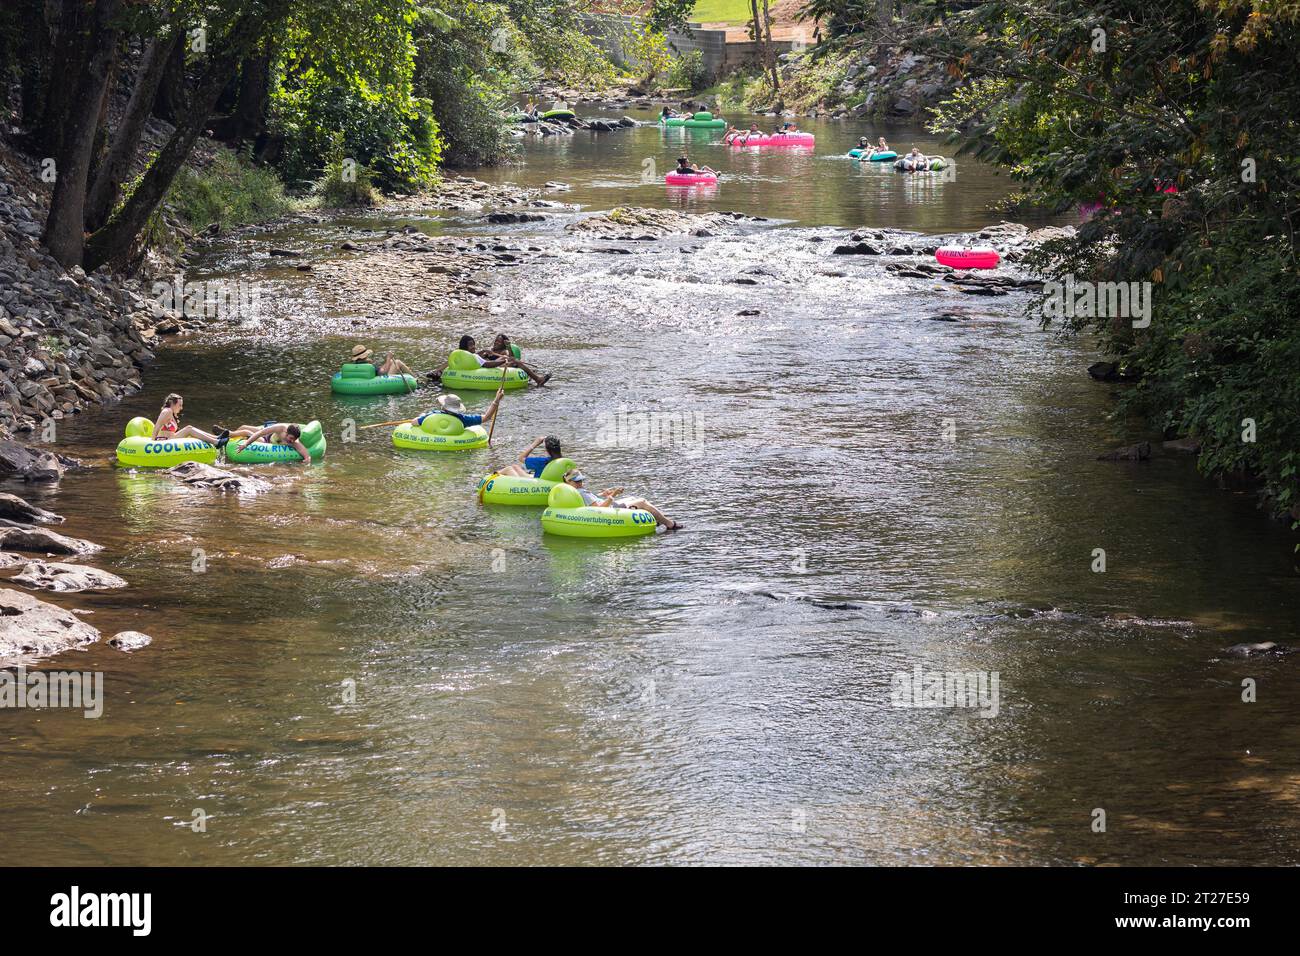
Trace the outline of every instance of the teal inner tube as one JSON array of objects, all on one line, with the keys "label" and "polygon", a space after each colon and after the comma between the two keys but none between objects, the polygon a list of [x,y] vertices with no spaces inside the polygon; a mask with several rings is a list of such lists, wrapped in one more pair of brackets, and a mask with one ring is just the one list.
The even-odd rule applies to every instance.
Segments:
[{"label": "teal inner tube", "polygon": [[[224,449],[227,461],[243,464],[254,464],[302,461],[299,452],[291,445],[260,442],[248,444],[241,450],[237,447],[241,440],[232,438]],[[311,461],[318,461],[324,456],[327,444],[320,421],[315,420],[302,426],[301,442],[307,449]]]},{"label": "teal inner tube", "polygon": [[893,151],[876,152],[872,152],[873,147],[862,148],[860,147],[854,147],[848,151],[848,156],[855,159],[859,159],[874,162],[881,162],[897,159],[897,153]]}]

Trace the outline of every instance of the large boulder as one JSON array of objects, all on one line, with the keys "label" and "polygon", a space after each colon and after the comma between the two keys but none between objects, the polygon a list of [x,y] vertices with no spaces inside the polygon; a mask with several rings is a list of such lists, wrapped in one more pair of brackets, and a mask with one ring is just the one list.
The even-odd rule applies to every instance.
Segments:
[{"label": "large boulder", "polygon": [[91,567],[53,562],[31,562],[11,580],[30,588],[60,592],[102,591],[126,587],[128,582],[114,574]]},{"label": "large boulder", "polygon": [[102,546],[88,541],[67,536],[42,528],[0,528],[0,550],[8,549],[34,553],[69,555],[83,555],[95,553],[103,550]]},{"label": "large boulder", "polygon": [[58,456],[48,452],[37,451],[10,440],[0,440],[0,477],[12,477],[35,482],[58,481],[64,473],[64,464]]},{"label": "large boulder", "polygon": [[0,519],[6,519],[24,524],[53,523],[63,523],[63,517],[35,506],[12,494],[0,493]]},{"label": "large boulder", "polygon": [[98,630],[69,612],[40,600],[24,592],[3,588],[0,592],[0,662],[10,662],[31,657],[46,657],[95,642],[100,636]]},{"label": "large boulder", "polygon": [[272,486],[270,482],[255,476],[239,475],[197,462],[188,462],[169,469],[168,474],[187,484],[196,487],[236,492],[242,494],[253,494],[271,490]]}]

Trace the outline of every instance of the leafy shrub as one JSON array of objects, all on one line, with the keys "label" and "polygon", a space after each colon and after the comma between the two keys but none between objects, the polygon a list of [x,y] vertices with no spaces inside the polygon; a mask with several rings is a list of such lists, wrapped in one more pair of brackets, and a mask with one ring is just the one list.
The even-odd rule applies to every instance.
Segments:
[{"label": "leafy shrub", "polygon": [[668,86],[675,89],[685,88],[693,92],[703,89],[707,81],[702,52],[698,50],[689,50],[674,60],[668,71],[666,81]]},{"label": "leafy shrub", "polygon": [[375,206],[378,202],[378,194],[373,185],[374,175],[373,171],[346,156],[341,134],[336,134],[331,143],[322,175],[313,188],[313,192],[322,206],[334,208],[364,206]]},{"label": "leafy shrub", "polygon": [[224,149],[218,151],[210,164],[201,170],[183,166],[173,181],[164,204],[192,229],[199,230],[215,222],[227,227],[258,223],[283,214],[292,208],[293,203],[286,195],[282,182],[273,170],[254,165],[244,157]]}]

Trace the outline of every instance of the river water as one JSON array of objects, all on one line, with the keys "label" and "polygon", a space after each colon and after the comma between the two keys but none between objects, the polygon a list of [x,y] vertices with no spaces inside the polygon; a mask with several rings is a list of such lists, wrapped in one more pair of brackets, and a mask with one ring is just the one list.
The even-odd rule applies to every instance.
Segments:
[{"label": "river water", "polygon": [[[1113,388],[1087,379],[1088,343],[1062,341],[1021,316],[1025,297],[981,298],[888,274],[876,259],[830,255],[839,226],[888,226],[932,232],[980,227],[1008,184],[972,162],[952,181],[920,185],[839,159],[858,131],[812,123],[820,142],[814,155],[727,155],[721,147],[693,146],[694,158],[741,173],[709,197],[678,196],[636,181],[645,156],[668,163],[678,147],[656,128],[528,145],[523,166],[482,173],[502,181],[571,183],[557,198],[594,211],[623,203],[737,210],[784,220],[720,236],[604,244],[564,233],[575,212],[518,227],[489,227],[469,213],[307,225],[217,247],[194,271],[258,282],[262,311],[161,350],[138,397],[63,425],[58,447],[92,465],[31,499],[70,518],[63,530],[107,546],[95,563],[131,581],[121,593],[51,599],[85,611],[100,630],[143,629],[155,643],[129,656],[100,644],[47,665],[106,673],[105,715],[11,709],[0,737],[0,830],[28,864],[1080,863],[1298,863],[1300,711],[1295,658],[1242,660],[1221,653],[1239,641],[1294,641],[1300,588],[1289,534],[1173,457],[1136,465],[1095,462],[1097,452],[1140,436],[1108,418]],[[384,428],[341,441],[344,425],[409,417],[437,393],[350,401],[330,397],[327,377],[355,340],[393,349],[418,368],[437,367],[460,332],[507,329],[554,383],[507,397],[492,450],[447,457],[395,451]],[[485,275],[492,293],[475,307],[386,316],[384,300],[351,311],[323,308],[312,278],[265,255],[268,244],[289,244],[330,260],[349,228],[409,225],[431,235],[491,235],[541,254]],[[324,463],[310,468],[262,467],[276,490],[242,500],[115,468],[111,454],[127,417],[153,414],[169,390],[183,391],[191,423],[322,419],[332,442]],[[687,525],[677,534],[610,544],[543,537],[535,509],[482,508],[471,494],[477,477],[542,433],[557,433],[597,487],[618,483],[647,496]],[[892,706],[891,681],[916,670],[998,673],[998,712]],[[677,413],[691,428],[651,448],[607,426]],[[918,130],[885,130],[892,140],[934,147]],[[1258,702],[1241,702],[1243,679],[1257,681]]]}]

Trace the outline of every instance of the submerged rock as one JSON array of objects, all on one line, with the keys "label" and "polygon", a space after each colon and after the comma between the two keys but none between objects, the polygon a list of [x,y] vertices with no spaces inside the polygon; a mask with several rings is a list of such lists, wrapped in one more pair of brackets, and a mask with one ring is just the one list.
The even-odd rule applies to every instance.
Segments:
[{"label": "submerged rock", "polygon": [[108,640],[108,644],[124,652],[129,653],[149,645],[153,640],[150,636],[137,631],[124,631],[116,634]]},{"label": "submerged rock", "polygon": [[1179,439],[1166,441],[1161,444],[1164,450],[1182,454],[1187,454],[1192,455],[1199,454],[1202,444],[1200,439],[1189,437]]},{"label": "submerged rock", "polygon": [[258,477],[240,475],[196,462],[187,462],[168,470],[168,474],[187,484],[197,487],[236,492],[242,494],[253,494],[271,490],[271,483]]},{"label": "submerged rock", "polygon": [[1237,657],[1256,657],[1267,656],[1278,657],[1292,652],[1293,648],[1270,641],[1255,643],[1241,643],[1227,648],[1224,653]]},{"label": "submerged rock", "polygon": [[1151,453],[1151,446],[1149,442],[1141,442],[1134,445],[1110,451],[1097,456],[1097,461],[1140,461],[1149,460]]},{"label": "submerged rock", "polygon": [[83,555],[95,553],[103,550],[102,546],[88,541],[67,536],[42,528],[0,528],[0,550],[7,549],[36,553],[68,555]]},{"label": "submerged rock", "polygon": [[11,579],[30,588],[61,592],[102,591],[126,587],[128,582],[114,574],[91,567],[53,562],[32,562]]},{"label": "submerged rock", "polygon": [[100,636],[98,630],[67,611],[18,590],[4,589],[0,591],[0,661],[17,659],[30,656],[45,657],[95,642]]}]

